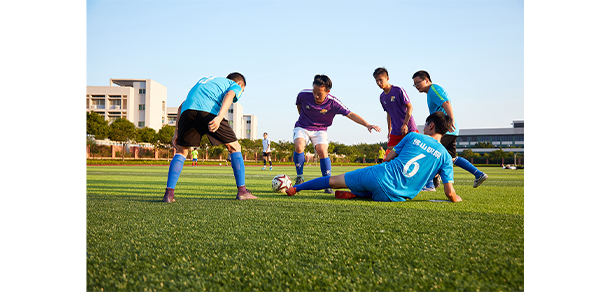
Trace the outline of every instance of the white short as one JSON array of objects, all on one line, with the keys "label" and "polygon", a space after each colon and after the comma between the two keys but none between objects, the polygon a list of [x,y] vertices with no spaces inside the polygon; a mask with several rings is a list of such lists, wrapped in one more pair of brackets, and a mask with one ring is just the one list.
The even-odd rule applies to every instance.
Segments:
[{"label": "white short", "polygon": [[306,142],[310,140],[314,146],[314,147],[319,144],[324,144],[329,145],[327,133],[326,131],[312,131],[304,129],[300,127],[296,127],[293,131],[293,142],[298,138],[302,138],[306,140]]}]

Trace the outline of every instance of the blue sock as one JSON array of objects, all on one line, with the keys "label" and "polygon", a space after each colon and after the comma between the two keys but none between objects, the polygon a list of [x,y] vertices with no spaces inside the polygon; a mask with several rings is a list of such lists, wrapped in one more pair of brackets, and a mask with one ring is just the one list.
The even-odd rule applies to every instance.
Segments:
[{"label": "blue sock", "polygon": [[306,190],[318,190],[323,189],[330,188],[329,182],[330,176],[323,176],[303,183],[295,186],[295,187],[297,191]]},{"label": "blue sock", "polygon": [[241,152],[236,152],[229,154],[231,158],[231,166],[233,170],[236,182],[237,187],[245,186],[245,167],[243,159],[242,154]]},{"label": "blue sock", "polygon": [[457,157],[455,160],[454,164],[467,171],[474,175],[476,178],[480,177],[483,173],[480,171],[473,165],[467,160],[461,157]]},{"label": "blue sock", "polygon": [[170,164],[168,173],[167,188],[175,189],[176,185],[185,161],[186,157],[180,154],[176,154],[173,158]]},{"label": "blue sock", "polygon": [[320,159],[320,164],[322,175],[323,176],[331,176],[331,161],[329,157],[325,157],[327,158]]},{"label": "blue sock", "polygon": [[426,185],[425,187],[428,188],[435,188],[434,185],[434,184],[433,180],[430,180]]},{"label": "blue sock", "polygon": [[304,152],[300,153],[294,152],[293,154],[293,158],[296,169],[297,175],[303,175],[303,164],[304,166],[305,157]]}]

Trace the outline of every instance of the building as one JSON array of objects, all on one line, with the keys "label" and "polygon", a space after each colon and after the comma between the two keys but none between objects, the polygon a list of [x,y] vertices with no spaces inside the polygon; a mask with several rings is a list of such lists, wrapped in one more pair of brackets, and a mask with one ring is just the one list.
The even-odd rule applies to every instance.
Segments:
[{"label": "building", "polygon": [[[466,149],[470,149],[474,152],[483,153],[494,151],[500,148],[519,147],[504,151],[519,152],[524,152],[524,120],[514,120],[511,128],[491,128],[469,129],[460,129],[456,147],[458,153],[459,153]],[[486,142],[491,144],[497,148],[472,148],[478,143],[486,143]],[[418,130],[423,133],[424,125],[418,126]]]},{"label": "building", "polygon": [[[238,103],[233,103],[225,115],[225,117],[235,133],[238,139],[248,139],[255,140],[257,136],[257,117],[254,115],[243,115],[243,106]],[[171,126],[176,126],[175,122],[178,114],[178,107],[167,107],[167,124]]]},{"label": "building", "polygon": [[168,124],[167,110],[166,106],[167,102],[167,88],[152,79],[110,79],[110,86],[87,86],[86,99],[87,112],[95,112],[101,115],[110,123],[119,118],[124,118],[130,121],[139,128],[149,127],[157,131],[161,129],[164,124]]}]

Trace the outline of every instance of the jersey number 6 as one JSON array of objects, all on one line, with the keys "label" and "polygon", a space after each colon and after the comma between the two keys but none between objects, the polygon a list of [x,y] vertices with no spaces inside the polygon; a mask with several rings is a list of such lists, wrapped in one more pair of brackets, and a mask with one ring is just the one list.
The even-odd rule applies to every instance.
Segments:
[{"label": "jersey number 6", "polygon": [[[416,161],[425,157],[425,154],[421,154],[413,158],[407,162],[403,169],[403,173],[405,176],[409,178],[415,175],[419,169],[419,163],[416,162]],[[409,169],[412,164],[413,166],[413,170],[410,172],[408,172]]]}]

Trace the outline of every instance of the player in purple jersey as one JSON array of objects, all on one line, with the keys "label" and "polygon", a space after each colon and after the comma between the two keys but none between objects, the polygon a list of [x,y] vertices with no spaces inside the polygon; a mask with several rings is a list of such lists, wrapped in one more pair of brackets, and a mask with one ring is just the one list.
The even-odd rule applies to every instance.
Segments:
[{"label": "player in purple jersey", "polygon": [[389,75],[387,69],[380,67],[374,71],[373,75],[377,84],[383,91],[380,95],[380,102],[387,115],[388,135],[388,141],[386,153],[386,156],[392,151],[393,147],[397,145],[408,132],[415,132],[419,133],[414,119],[412,115],[413,107],[404,89],[400,87],[389,84]]},{"label": "player in purple jersey", "polygon": [[[299,114],[299,118],[295,124],[293,132],[293,137],[295,148],[293,156],[297,174],[295,181],[295,185],[304,182],[303,175],[303,166],[305,158],[304,151],[308,141],[311,141],[320,159],[320,164],[322,176],[331,176],[331,162],[328,156],[328,139],[326,130],[332,123],[335,115],[340,114],[345,116],[357,123],[366,127],[370,133],[373,129],[380,133],[380,127],[370,124],[357,114],[349,110],[335,97],[329,94],[332,87],[332,83],[329,77],[325,75],[315,75],[313,83],[313,89],[307,89],[302,91],[297,95],[296,104]],[[329,187],[325,192],[332,193],[332,191]]]}]

